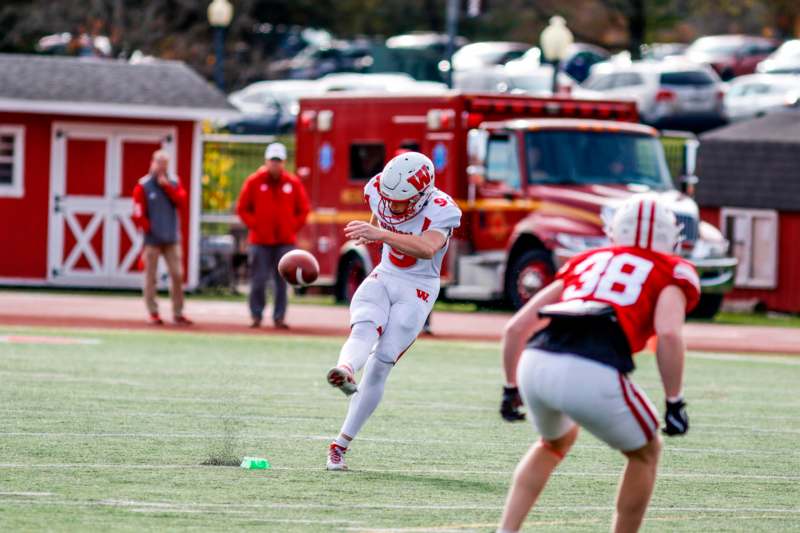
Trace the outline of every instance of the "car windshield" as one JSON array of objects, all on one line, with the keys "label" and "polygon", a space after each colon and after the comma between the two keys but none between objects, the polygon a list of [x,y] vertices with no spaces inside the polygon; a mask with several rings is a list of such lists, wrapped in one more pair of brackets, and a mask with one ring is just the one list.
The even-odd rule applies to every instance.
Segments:
[{"label": "car windshield", "polygon": [[526,133],[526,156],[529,184],[573,184],[578,185],[595,184],[618,185],[637,184],[644,185],[656,190],[665,190],[673,187],[662,146],[658,139],[648,135],[622,132],[541,130]]}]

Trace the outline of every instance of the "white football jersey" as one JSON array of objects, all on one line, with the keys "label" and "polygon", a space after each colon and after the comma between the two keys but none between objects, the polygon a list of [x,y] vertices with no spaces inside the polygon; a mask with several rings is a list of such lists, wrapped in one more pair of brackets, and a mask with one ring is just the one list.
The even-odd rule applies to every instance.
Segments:
[{"label": "white football jersey", "polygon": [[452,198],[440,190],[435,188],[424,206],[414,217],[396,224],[392,224],[384,220],[378,215],[380,196],[378,192],[377,175],[369,181],[364,190],[365,197],[380,227],[387,230],[403,234],[419,235],[428,230],[440,231],[447,239],[445,245],[437,251],[431,260],[420,259],[404,254],[383,243],[381,261],[375,270],[405,276],[439,279],[443,257],[446,253],[453,230],[460,227],[461,211]]}]

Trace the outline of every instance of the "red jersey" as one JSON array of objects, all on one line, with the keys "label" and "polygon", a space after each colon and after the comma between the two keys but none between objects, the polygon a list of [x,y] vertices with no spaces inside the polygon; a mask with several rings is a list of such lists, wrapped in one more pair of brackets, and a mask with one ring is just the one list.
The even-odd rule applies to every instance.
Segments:
[{"label": "red jersey", "polygon": [[572,257],[557,273],[556,278],[563,280],[565,286],[560,301],[579,299],[608,303],[614,308],[619,323],[627,339],[632,353],[641,351],[650,337],[654,334],[654,315],[658,298],[664,288],[671,285],[679,287],[685,295],[687,303],[686,312],[690,311],[697,305],[700,295],[699,278],[693,264],[679,257],[634,247],[613,246],[588,251]]}]

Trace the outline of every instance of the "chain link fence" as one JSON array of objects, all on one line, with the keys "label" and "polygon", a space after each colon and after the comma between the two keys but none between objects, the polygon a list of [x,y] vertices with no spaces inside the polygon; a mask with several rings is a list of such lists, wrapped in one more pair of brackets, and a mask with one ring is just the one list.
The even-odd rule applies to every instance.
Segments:
[{"label": "chain link fence", "polygon": [[247,257],[246,229],[241,224],[236,213],[236,202],[244,181],[264,163],[264,150],[269,143],[277,141],[287,145],[287,169],[294,170],[295,151],[293,135],[275,136],[211,134],[204,134],[202,140],[203,169],[202,184],[200,290],[218,290],[235,293],[238,282],[246,277]]}]

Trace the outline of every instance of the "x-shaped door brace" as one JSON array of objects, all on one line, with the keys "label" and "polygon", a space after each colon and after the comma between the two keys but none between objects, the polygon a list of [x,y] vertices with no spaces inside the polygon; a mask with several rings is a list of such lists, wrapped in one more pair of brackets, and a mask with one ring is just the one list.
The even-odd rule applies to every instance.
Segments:
[{"label": "x-shaped door brace", "polygon": [[120,228],[126,233],[131,242],[131,246],[122,260],[119,265],[119,271],[122,273],[127,273],[130,269],[132,264],[137,257],[142,247],[143,239],[141,235],[136,229],[129,215],[118,214],[117,219],[120,224]]},{"label": "x-shaped door brace", "polygon": [[75,214],[64,210],[63,214],[69,228],[73,233],[76,243],[63,265],[64,272],[72,269],[79,259],[81,255],[84,255],[92,268],[92,272],[97,274],[102,273],[103,268],[92,246],[91,241],[103,221],[104,217],[102,213],[94,213],[89,223],[84,230],[77,221],[75,217]]}]

